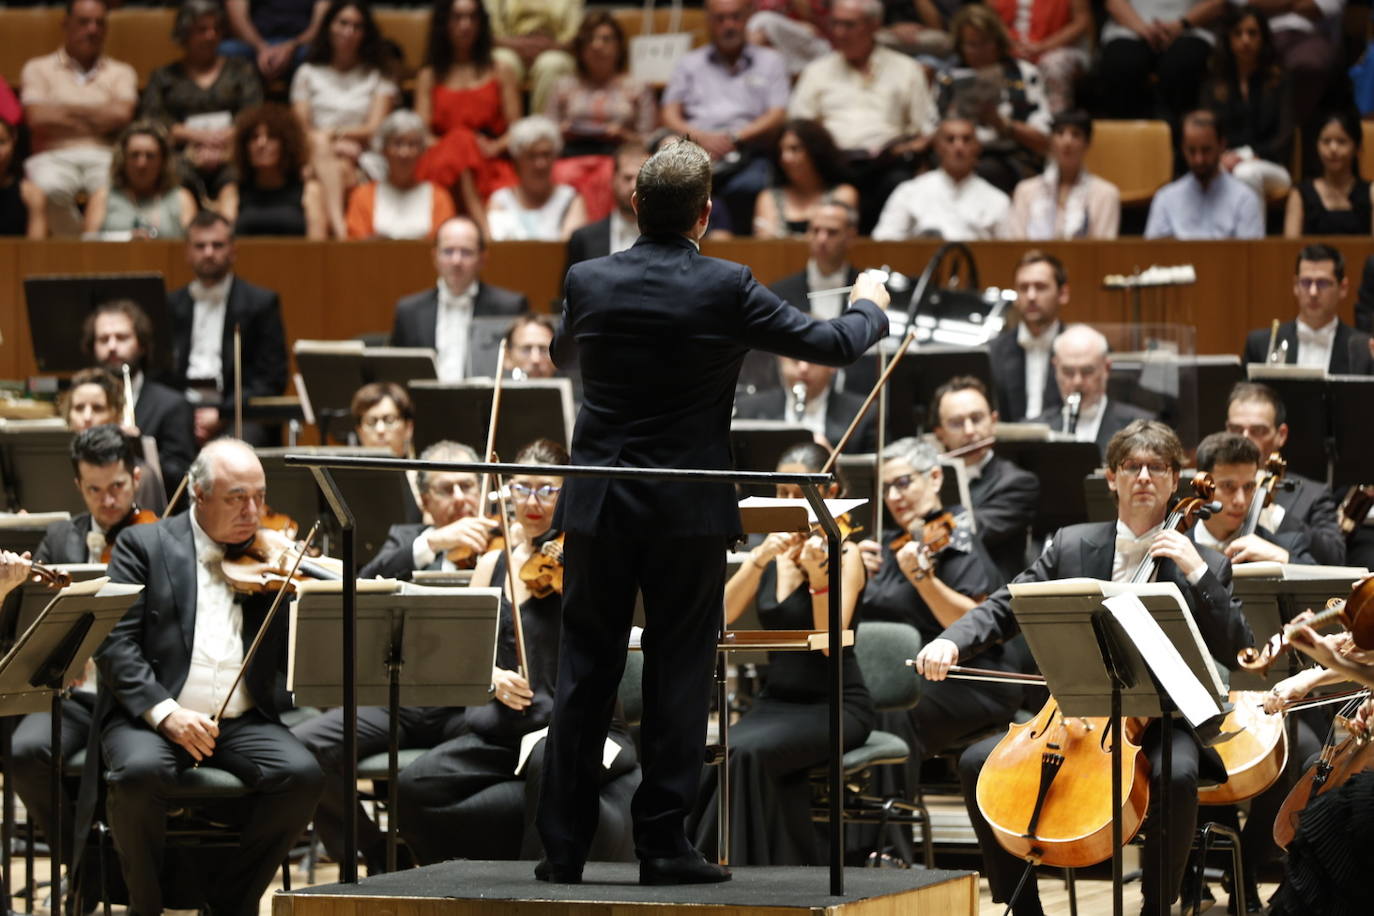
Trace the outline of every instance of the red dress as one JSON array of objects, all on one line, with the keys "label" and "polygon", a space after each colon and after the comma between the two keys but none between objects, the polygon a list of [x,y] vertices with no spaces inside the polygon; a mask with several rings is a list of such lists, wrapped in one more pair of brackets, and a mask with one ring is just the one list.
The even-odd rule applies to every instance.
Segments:
[{"label": "red dress", "polygon": [[501,83],[494,74],[489,80],[474,88],[453,89],[437,84],[431,92],[432,120],[431,129],[439,139],[422,157],[418,167],[418,176],[447,188],[456,187],[464,171],[473,171],[479,195],[485,200],[494,190],[517,183],[513,167],[507,158],[487,159],[482,156],[475,140],[475,133],[479,131],[491,137],[503,136],[508,126],[503,112]]}]

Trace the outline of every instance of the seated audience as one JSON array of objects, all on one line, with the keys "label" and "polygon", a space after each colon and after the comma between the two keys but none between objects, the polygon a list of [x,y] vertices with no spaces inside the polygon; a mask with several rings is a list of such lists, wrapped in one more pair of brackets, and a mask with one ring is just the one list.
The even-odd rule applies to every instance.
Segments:
[{"label": "seated audience", "polygon": [[627,143],[618,148],[613,159],[614,169],[611,188],[614,207],[606,218],[588,224],[574,231],[568,240],[565,274],[568,268],[581,261],[623,251],[632,246],[639,237],[637,218],[631,201],[640,168],[648,158],[648,152],[641,143]]},{"label": "seated audience", "polygon": [[42,240],[47,234],[46,197],[38,185],[24,176],[17,148],[20,130],[13,124],[0,117],[0,236],[17,236]]},{"label": "seated audience", "polygon": [[942,120],[935,134],[934,148],[939,167],[900,184],[888,199],[872,232],[873,240],[900,241],[920,237],[933,237],[951,241],[967,241],[996,238],[1003,230],[1011,205],[1006,194],[975,173],[980,151],[975,124],[967,118],[951,116]]},{"label": "seated audience", "polygon": [[861,198],[859,234],[870,233],[886,200],[896,187],[912,175],[916,159],[929,146],[928,124],[933,108],[924,69],[910,57],[876,43],[884,14],[882,0],[836,0],[830,22],[835,50],[808,65],[800,74],[788,108],[788,117],[815,120],[823,124],[848,157]]},{"label": "seated audience", "polygon": [[1281,4],[1255,4],[1266,12],[1280,64],[1292,78],[1294,110],[1302,117],[1317,110],[1325,98],[1346,98],[1349,91],[1347,79],[1342,63],[1343,53],[1341,38],[1347,0],[1323,0],[1308,6]]},{"label": "seated audience", "polygon": [[320,28],[329,0],[224,0],[232,37],[222,43],[222,53],[253,61],[264,80],[270,81],[288,77],[291,70],[303,62]]},{"label": "seated audience", "polygon": [[23,109],[18,97],[5,78],[0,74],[0,120],[12,127],[17,126],[23,119]]},{"label": "seated audience", "polygon": [[517,85],[528,85],[530,92],[530,112],[540,113],[546,110],[553,88],[561,78],[573,72],[576,66],[572,46],[583,16],[584,0],[503,0],[499,3],[488,4],[494,48],[493,57],[513,74]]},{"label": "seated audience", "polygon": [[1208,0],[1120,0],[1107,7],[1107,19],[1101,32],[1095,82],[1099,88],[1094,113],[1101,117],[1123,119],[1167,117],[1171,121],[1197,106],[1198,87],[1204,82],[1215,39],[1211,29],[1226,5]]},{"label": "seated audience", "polygon": [[76,205],[79,195],[90,195],[108,184],[115,137],[133,118],[137,101],[137,76],[131,66],[103,55],[108,25],[107,0],[70,0],[63,21],[63,47],[52,53],[26,61],[20,78],[24,115],[32,136],[32,152],[25,163],[27,177],[44,193],[47,202],[49,228],[54,235],[74,236],[81,231],[82,221]]},{"label": "seated audience", "polygon": [[347,237],[351,239],[385,238],[400,239],[434,238],[439,226],[456,214],[454,202],[448,190],[432,182],[418,179],[418,166],[425,147],[425,125],[419,115],[407,108],[390,113],[381,124],[373,141],[386,164],[384,177],[355,188],[349,198],[347,213]]},{"label": "seated audience", "polygon": [[1091,43],[1089,33],[1094,23],[1092,5],[1086,0],[1031,0],[1027,3],[1010,0],[996,0],[991,6],[1001,19],[1011,38],[1013,56],[1036,65],[1043,79],[1047,108],[1056,115],[1074,108],[1075,83],[1089,68]]},{"label": "seated audience", "polygon": [[1252,533],[1242,534],[1268,456],[1262,456],[1255,442],[1240,433],[1218,432],[1205,437],[1199,444],[1196,455],[1196,470],[1210,474],[1216,486],[1216,499],[1222,503],[1222,509],[1199,521],[1188,533],[1195,543],[1220,551],[1234,564],[1261,561],[1301,564],[1314,564],[1307,535],[1301,529],[1280,534],[1271,531],[1261,522]]},{"label": "seated audience", "polygon": [[386,46],[366,0],[331,0],[305,62],[297,70],[291,82],[290,101],[310,140],[310,164],[321,185],[333,237],[347,238],[344,212],[347,194],[363,180],[365,152],[386,115],[396,105],[400,90],[386,75],[388,65]]},{"label": "seated audience", "polygon": [[769,286],[772,291],[798,309],[826,319],[837,317],[846,307],[847,291],[812,297],[811,293],[851,286],[859,273],[850,260],[849,248],[857,237],[857,209],[836,200],[823,198],[812,208],[805,233],[808,245],[808,259],[803,271],[784,277]]},{"label": "seated audience", "polygon": [[[737,723],[729,725],[730,865],[779,866],[821,866],[827,861],[820,831],[811,818],[811,770],[824,766],[832,752],[826,656],[818,652],[769,652],[764,686]],[[764,630],[825,630],[829,622],[828,551],[823,537],[791,532],[769,534],[744,560],[725,586],[725,619],[727,628],[754,605]],[[878,720],[852,647],[843,649],[842,743],[847,751],[863,744]],[[709,860],[715,858],[718,851],[719,767],[705,766],[690,834]],[[854,629],[856,608],[867,578],[858,546],[848,541],[841,546],[842,628]],[[791,447],[778,461],[778,472],[817,473],[827,462],[828,452],[816,444]],[[839,474],[824,495],[828,498],[842,497],[843,477]],[[778,497],[801,497],[797,486],[779,485]]]},{"label": "seated audience", "polygon": [[588,222],[586,208],[575,187],[554,182],[553,171],[563,141],[557,127],[547,116],[535,115],[518,120],[508,133],[508,148],[515,167],[518,184],[497,190],[487,201],[487,217],[491,238],[495,241],[567,241],[571,233]]},{"label": "seated audience", "polygon": [[1369,334],[1351,328],[1338,316],[1349,293],[1349,282],[1346,276],[1344,258],[1339,250],[1324,244],[1310,244],[1300,250],[1295,263],[1293,293],[1297,308],[1296,318],[1281,324],[1274,338],[1274,352],[1270,351],[1271,328],[1250,330],[1245,341],[1244,358],[1247,363],[1276,362],[1322,369],[1332,375],[1374,375],[1374,355]]},{"label": "seated audience", "polygon": [[171,143],[166,131],[160,124],[150,121],[136,121],[123,131],[116,143],[108,186],[92,193],[84,215],[86,236],[112,240],[163,238],[180,239],[185,237],[185,228],[197,213],[197,203],[191,192],[180,186]]},{"label": "seated audience", "polygon": [[1284,225],[1285,238],[1297,238],[1308,235],[1369,235],[1374,229],[1374,185],[1359,175],[1358,167],[1363,131],[1360,121],[1352,111],[1342,110],[1318,116],[1315,148],[1320,164],[1320,175],[1301,181],[1289,192]]},{"label": "seated audience", "polygon": [[562,155],[553,172],[557,181],[575,186],[586,203],[590,220],[600,220],[613,209],[612,189],[613,153],[626,144],[641,144],[657,125],[658,111],[654,91],[628,75],[628,41],[620,24],[605,10],[588,13],[572,42],[577,72],[560,78],[554,87],[544,113],[557,124],[564,140]]},{"label": "seated audience", "polygon": [[101,723],[101,747],[108,790],[107,815],[133,912],[160,913],[164,908],[162,877],[169,810],[175,805],[167,793],[184,771],[200,762],[232,773],[248,787],[251,795],[234,801],[234,820],[241,825],[239,844],[219,852],[207,891],[209,909],[218,913],[251,914],[313,813],[324,780],[317,762],[281,723],[280,715],[293,706],[285,687],[288,617],[279,613],[265,632],[263,647],[231,693],[234,677],[266,616],[271,596],[236,597],[217,568],[226,548],[255,536],[266,495],[265,475],[256,454],[245,443],[225,439],[203,448],[191,468],[191,510],[153,524],[130,527],[117,541],[108,567],[111,581],[144,586],[131,608],[96,652],[102,690],[110,695],[108,713]]},{"label": "seated audience", "polygon": [[[1153,419],[1149,413],[1134,406],[1108,397],[1107,388],[1111,365],[1108,341],[1101,333],[1085,324],[1068,325],[1054,340],[1052,363],[1055,378],[1063,406],[1048,408],[1037,421],[1048,424],[1053,431],[1069,433],[1079,442],[1096,442],[1105,457],[1108,444],[1115,434],[1137,419]],[[1069,398],[1072,393],[1080,396],[1078,411],[1073,410]]]},{"label": "seated audience", "polygon": [[946,451],[967,449],[961,459],[967,471],[970,500],[979,539],[1003,576],[1011,578],[1024,569],[1031,525],[1037,509],[1040,487],[1037,477],[995,454],[992,439],[1000,415],[991,407],[987,387],[973,376],[955,376],[936,390],[929,413],[937,439]]},{"label": "seated audience", "polygon": [[1291,161],[1295,127],[1291,82],[1279,65],[1268,24],[1262,13],[1252,5],[1229,10],[1217,47],[1210,80],[1203,88],[1199,107],[1215,111],[1228,146],[1222,157],[1222,167],[1266,198],[1286,192],[1292,183],[1286,166]]},{"label": "seated audience", "polygon": [[185,53],[181,59],[152,71],[140,103],[140,116],[160,123],[169,130],[173,144],[178,149],[177,164],[181,183],[193,193],[202,207],[223,210],[222,193],[236,178],[232,162],[233,120],[241,111],[262,104],[263,88],[253,63],[242,57],[225,56],[219,51],[226,27],[225,11],[218,0],[184,0],[177,13],[172,34]]},{"label": "seated audience", "polygon": [[754,236],[764,238],[800,237],[806,235],[812,213],[823,203],[832,201],[857,210],[859,203],[858,191],[847,182],[848,175],[841,154],[829,132],[819,122],[802,119],[794,119],[785,123],[779,140],[777,158],[777,184],[760,192],[755,203]]},{"label": "seated audience", "polygon": [[786,113],[790,83],[785,61],[777,51],[747,44],[745,28],[750,11],[749,0],[706,0],[706,14],[711,43],[680,58],[663,95],[662,122],[673,133],[690,137],[710,154],[713,167],[713,209],[710,228],[745,236],[752,231],[754,199],[770,182],[769,157]]},{"label": "seated audience", "polygon": [[883,29],[879,35],[882,43],[909,56],[931,62],[932,67],[950,56],[954,50],[946,26],[961,4],[956,0],[881,0],[883,7]]},{"label": "seated audience", "polygon": [[487,256],[486,241],[481,228],[470,218],[459,216],[441,225],[436,237],[433,254],[438,280],[434,287],[402,298],[396,304],[390,342],[392,346],[433,348],[437,350],[438,378],[443,381],[459,381],[467,376],[471,322],[476,317],[513,317],[530,310],[524,294],[483,283],[479,277]]},{"label": "seated audience", "polygon": [[1083,238],[1116,239],[1120,221],[1120,193],[1116,186],[1086,169],[1084,160],[1092,138],[1092,120],[1082,109],[1059,113],[1052,122],[1047,164],[1043,174],[1022,180],[1014,190],[1006,234],[1008,238],[1036,241]]},{"label": "seated audience", "polygon": [[506,336],[506,354],[503,369],[514,381],[553,378],[558,373],[551,359],[551,348],[556,329],[555,319],[543,314],[527,314],[516,318]]},{"label": "seated audience", "polygon": [[809,0],[805,3],[796,3],[789,0],[753,0],[754,11],[746,25],[747,37],[751,44],[772,48],[782,54],[788,65],[789,72],[794,77],[808,64],[830,51],[830,3],[825,0]]},{"label": "seated audience", "polygon": [[508,127],[521,117],[520,79],[508,64],[493,57],[494,40],[489,12],[482,0],[433,0],[425,66],[417,73],[414,94],[415,109],[425,122],[432,138],[420,166],[420,177],[448,188],[456,200],[463,202],[470,217],[485,225],[484,215],[470,201],[484,201],[494,190],[514,183],[515,175],[506,157]]},{"label": "seated audience", "polygon": [[1045,411],[1058,408],[1063,402],[1051,366],[1052,344],[1063,329],[1059,313],[1070,301],[1069,277],[1061,261],[1053,255],[1033,249],[1024,254],[1018,262],[1014,277],[1017,298],[1014,305],[1017,315],[1017,325],[1000,333],[988,345],[1000,417],[1009,422],[1036,421]]},{"label": "seated audience", "polygon": [[308,156],[308,145],[299,121],[290,109],[273,102],[243,111],[236,119],[234,149],[237,182],[226,188],[222,197],[226,217],[233,220],[236,234],[247,236],[301,236],[321,241],[328,236],[328,217],[321,182],[305,173]]},{"label": "seated audience", "polygon": [[1151,203],[1144,236],[1148,239],[1170,237],[1182,240],[1235,239],[1255,239],[1264,237],[1263,202],[1254,190],[1220,167],[1225,138],[1215,114],[1205,111],[1194,111],[1184,117],[1182,130],[1181,151],[1188,167],[1188,173],[1156,192]]},{"label": "seated audience", "polygon": [[[350,407],[357,444],[368,448],[385,448],[396,458],[413,458],[414,409],[411,399],[405,388],[393,381],[365,383],[353,396]],[[421,510],[422,503],[417,470],[406,470],[403,476],[405,496],[404,505],[406,522],[422,521]]]},{"label": "seated audience", "polygon": [[[836,368],[777,355],[777,375],[782,387],[772,387],[741,398],[736,404],[735,417],[741,420],[767,420],[788,421],[808,428],[819,445],[829,450],[839,443],[865,399],[857,394],[839,389],[835,384]],[[844,451],[855,454],[872,453],[876,440],[876,412],[869,410]]]},{"label": "seated audience", "polygon": [[[122,433],[132,439],[136,428],[123,426],[126,406],[122,382],[102,366],[80,370],[71,376],[69,388],[58,398],[58,413],[74,433],[80,433],[95,427],[110,424],[119,425]],[[142,458],[138,457],[136,463],[140,473],[135,479],[135,498],[141,507],[160,514],[167,504],[167,490],[164,483]],[[131,444],[137,456],[139,452],[136,442]]]},{"label": "seated audience", "polygon": [[1051,119],[1038,69],[1032,63],[1014,58],[1011,39],[997,14],[981,3],[962,6],[949,25],[956,54],[951,64],[937,72],[934,85],[936,117],[959,115],[973,119],[982,151],[977,168],[979,175],[1009,194],[1018,182],[1037,173],[1048,145]]}]

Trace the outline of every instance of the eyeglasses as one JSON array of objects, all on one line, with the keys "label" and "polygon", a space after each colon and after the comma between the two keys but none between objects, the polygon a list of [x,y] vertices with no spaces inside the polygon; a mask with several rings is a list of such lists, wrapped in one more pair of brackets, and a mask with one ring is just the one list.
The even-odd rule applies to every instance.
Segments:
[{"label": "eyeglasses", "polygon": [[1155,462],[1145,463],[1129,460],[1121,463],[1118,469],[1120,473],[1131,477],[1138,476],[1142,469],[1147,470],[1150,477],[1157,479],[1167,476],[1172,469],[1172,465],[1162,462]]},{"label": "eyeglasses", "polygon": [[522,356],[545,355],[550,354],[550,348],[548,345],[536,344],[527,344],[523,345],[518,345],[511,348],[514,352]]},{"label": "eyeglasses", "polygon": [[540,503],[549,503],[555,501],[561,491],[561,487],[547,484],[537,488],[533,488],[523,484],[511,482],[508,487],[511,497],[517,501],[527,500],[532,494]]},{"label": "eyeglasses", "polygon": [[391,429],[401,424],[403,418],[395,414],[390,414],[372,417],[364,417],[359,424],[366,427],[379,427],[385,429]]},{"label": "eyeglasses", "polygon": [[883,492],[888,493],[895,489],[900,491],[908,488],[920,475],[907,474],[897,478],[889,482],[883,483]]},{"label": "eyeglasses", "polygon": [[1335,287],[1336,281],[1330,278],[1323,277],[1317,278],[1308,277],[1304,278],[1299,277],[1295,283],[1301,288],[1305,290],[1320,292],[1325,292]]}]

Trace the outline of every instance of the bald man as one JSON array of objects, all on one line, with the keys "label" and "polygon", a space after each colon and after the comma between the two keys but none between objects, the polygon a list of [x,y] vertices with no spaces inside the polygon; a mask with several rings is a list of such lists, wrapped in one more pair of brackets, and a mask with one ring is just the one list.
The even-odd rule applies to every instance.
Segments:
[{"label": "bald man", "polygon": [[[1053,343],[1051,364],[1056,382],[1064,406],[1048,409],[1037,418],[1037,422],[1048,423],[1053,431],[1064,432],[1070,424],[1074,437],[1079,441],[1095,442],[1104,456],[1107,444],[1115,434],[1135,419],[1153,419],[1154,415],[1135,406],[1110,399],[1107,394],[1111,365],[1108,341],[1101,333],[1085,324],[1075,324],[1067,327]],[[1076,423],[1070,418],[1067,407],[1071,394],[1079,394],[1079,406]]]}]

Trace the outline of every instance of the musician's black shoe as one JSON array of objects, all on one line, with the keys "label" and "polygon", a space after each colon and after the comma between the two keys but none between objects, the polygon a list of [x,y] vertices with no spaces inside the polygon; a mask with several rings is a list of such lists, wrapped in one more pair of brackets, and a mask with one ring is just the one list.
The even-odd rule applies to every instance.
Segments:
[{"label": "musician's black shoe", "polygon": [[535,868],[534,873],[537,880],[559,884],[580,884],[582,880],[582,867],[564,866],[551,863],[546,859],[540,861]]},{"label": "musician's black shoe", "polygon": [[712,883],[730,880],[731,874],[728,868],[707,861],[701,853],[694,851],[683,855],[669,858],[651,858],[640,860],[640,885],[666,885]]}]

